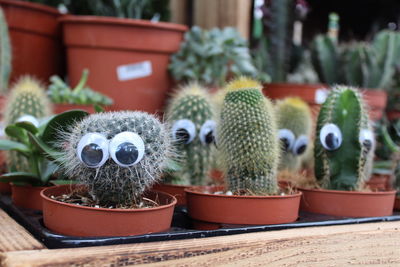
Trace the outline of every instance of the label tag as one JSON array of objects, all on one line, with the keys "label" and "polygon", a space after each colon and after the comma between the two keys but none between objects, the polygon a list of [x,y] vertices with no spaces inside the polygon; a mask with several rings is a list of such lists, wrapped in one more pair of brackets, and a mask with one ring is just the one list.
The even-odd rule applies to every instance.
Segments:
[{"label": "label tag", "polygon": [[317,89],[315,93],[315,102],[318,104],[323,104],[325,101],[328,95],[328,90],[323,88],[319,89]]},{"label": "label tag", "polygon": [[117,67],[117,72],[118,80],[123,81],[140,78],[146,77],[152,75],[152,66],[150,61],[145,61],[141,62],[127,65],[122,65]]}]

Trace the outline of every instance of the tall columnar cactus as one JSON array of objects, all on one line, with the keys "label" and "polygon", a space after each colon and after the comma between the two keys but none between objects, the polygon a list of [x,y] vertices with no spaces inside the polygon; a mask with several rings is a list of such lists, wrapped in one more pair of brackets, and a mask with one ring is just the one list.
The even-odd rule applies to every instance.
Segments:
[{"label": "tall columnar cactus", "polygon": [[11,48],[9,35],[7,22],[2,9],[0,7],[0,93],[4,94],[7,92],[8,88],[8,84],[11,71]]},{"label": "tall columnar cactus", "polygon": [[206,89],[201,87],[197,84],[192,84],[180,89],[172,98],[172,100],[168,107],[167,114],[167,119],[172,127],[172,134],[177,152],[180,156],[181,169],[172,174],[176,178],[170,182],[181,184],[200,185],[204,185],[207,176],[210,170],[212,161],[212,155],[214,140],[214,133],[216,125],[214,118],[214,113],[212,103]]},{"label": "tall columnar cactus", "polygon": [[314,150],[315,160],[315,174],[317,179],[322,187],[327,189],[342,190],[361,190],[364,186],[364,182],[369,179],[375,142],[367,112],[361,95],[356,89],[349,87],[341,87],[339,86],[332,89],[325,102],[322,106],[318,117]]},{"label": "tall columnar cactus", "polygon": [[59,160],[68,176],[76,179],[81,183],[88,186],[90,192],[101,206],[130,206],[141,201],[143,192],[148,189],[160,178],[162,171],[171,152],[171,144],[169,134],[164,125],[152,115],[142,112],[125,111],[121,112],[98,113],[91,115],[74,125],[71,132],[64,134],[57,145],[64,151],[62,156]]},{"label": "tall columnar cactus", "polygon": [[274,110],[271,102],[263,96],[261,90],[262,86],[258,83],[252,80],[245,78],[240,78],[227,85],[226,89],[227,91],[221,113],[217,136],[217,145],[221,149],[222,155],[226,165],[226,179],[230,190],[236,193],[240,193],[244,191],[260,195],[265,194],[276,194],[278,189],[276,176],[279,162],[279,156],[280,150],[275,119]]},{"label": "tall columnar cactus", "polygon": [[299,98],[290,97],[277,102],[275,109],[278,127],[278,135],[281,142],[281,146],[283,151],[279,167],[280,170],[298,171],[301,166],[301,162],[306,153],[305,153],[308,149],[312,131],[312,123],[311,112],[308,104]]},{"label": "tall columnar cactus", "polygon": [[[19,81],[14,84],[8,97],[7,98],[6,105],[3,113],[4,115],[4,125],[8,125],[20,121],[28,121],[32,123],[36,126],[38,126],[37,118],[38,119],[51,115],[51,104],[45,92],[45,88],[36,80],[28,76],[23,76]],[[30,171],[25,157],[21,154],[16,152],[11,151],[7,153],[7,159],[9,167],[11,171]]]}]

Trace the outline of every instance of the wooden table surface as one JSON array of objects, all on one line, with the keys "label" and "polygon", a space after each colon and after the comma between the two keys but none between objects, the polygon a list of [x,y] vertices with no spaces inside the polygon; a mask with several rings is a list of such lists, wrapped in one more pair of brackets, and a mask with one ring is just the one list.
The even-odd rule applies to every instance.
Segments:
[{"label": "wooden table surface", "polygon": [[369,223],[354,225],[328,226],[253,233],[226,236],[169,241],[96,247],[60,249],[47,249],[4,212],[0,209],[0,256],[1,266],[108,266],[150,265],[155,266],[300,266],[400,266],[400,221],[390,222]]}]

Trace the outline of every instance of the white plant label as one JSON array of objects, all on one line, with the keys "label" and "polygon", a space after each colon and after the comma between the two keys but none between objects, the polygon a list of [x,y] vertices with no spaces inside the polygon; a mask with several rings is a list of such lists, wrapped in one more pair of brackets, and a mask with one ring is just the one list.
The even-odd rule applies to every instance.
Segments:
[{"label": "white plant label", "polygon": [[142,61],[144,62],[140,62],[132,64],[126,65],[122,65],[117,67],[117,73],[118,79],[119,81],[123,81],[146,77],[152,75],[152,65],[150,61]]},{"label": "white plant label", "polygon": [[324,103],[326,99],[328,94],[328,90],[323,88],[319,89],[317,89],[315,93],[315,102],[318,104],[322,104]]}]

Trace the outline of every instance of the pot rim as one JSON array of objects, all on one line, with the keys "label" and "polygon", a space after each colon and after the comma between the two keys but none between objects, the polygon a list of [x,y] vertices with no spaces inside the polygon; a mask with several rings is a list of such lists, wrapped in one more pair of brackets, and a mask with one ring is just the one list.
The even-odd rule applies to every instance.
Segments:
[{"label": "pot rim", "polygon": [[[163,195],[167,196],[172,199],[172,202],[168,204],[158,206],[158,207],[149,208],[131,209],[115,209],[101,208],[82,206],[63,202],[52,199],[46,195],[45,196],[46,191],[48,191],[57,187],[66,187],[68,186],[73,187],[70,185],[57,185],[59,186],[54,186],[48,187],[44,189],[40,192],[40,195],[43,201],[48,201],[53,203],[53,204],[65,206],[72,208],[89,210],[92,211],[98,211],[126,213],[135,212],[143,212],[154,211],[162,209],[165,209],[170,207],[176,205],[177,201],[176,197],[164,192],[154,190],[150,190],[147,192],[152,192]],[[81,185],[73,185],[76,186],[83,186]]]},{"label": "pot rim", "polygon": [[375,195],[373,196],[382,195],[391,195],[396,193],[396,190],[383,191],[371,192],[350,191],[338,190],[318,189],[307,189],[299,187],[298,190],[302,191],[320,193],[326,193],[342,195],[359,195],[370,196]]},{"label": "pot rim", "polygon": [[127,18],[123,18],[100,16],[93,16],[87,15],[83,16],[79,15],[65,15],[61,17],[60,16],[59,21],[64,24],[71,23],[98,24],[120,25],[123,26],[132,26],[150,28],[155,28],[176,31],[186,32],[189,29],[185,25],[167,22],[152,22],[148,20],[137,19]]},{"label": "pot rim", "polygon": [[217,198],[238,199],[244,200],[245,199],[260,199],[258,200],[265,199],[279,199],[292,198],[296,198],[302,195],[302,192],[299,191],[293,194],[287,195],[282,195],[262,196],[257,195],[255,196],[248,196],[246,195],[242,196],[234,195],[214,194],[207,193],[203,192],[199,192],[200,189],[209,188],[213,189],[218,187],[210,186],[192,186],[184,190],[187,194],[191,194],[201,196],[213,197]]},{"label": "pot rim", "polygon": [[0,4],[7,4],[11,6],[16,6],[21,8],[32,9],[34,10],[43,12],[59,16],[62,16],[62,14],[55,8],[50,7],[42,4],[29,2],[22,1],[8,0],[0,0]]}]

